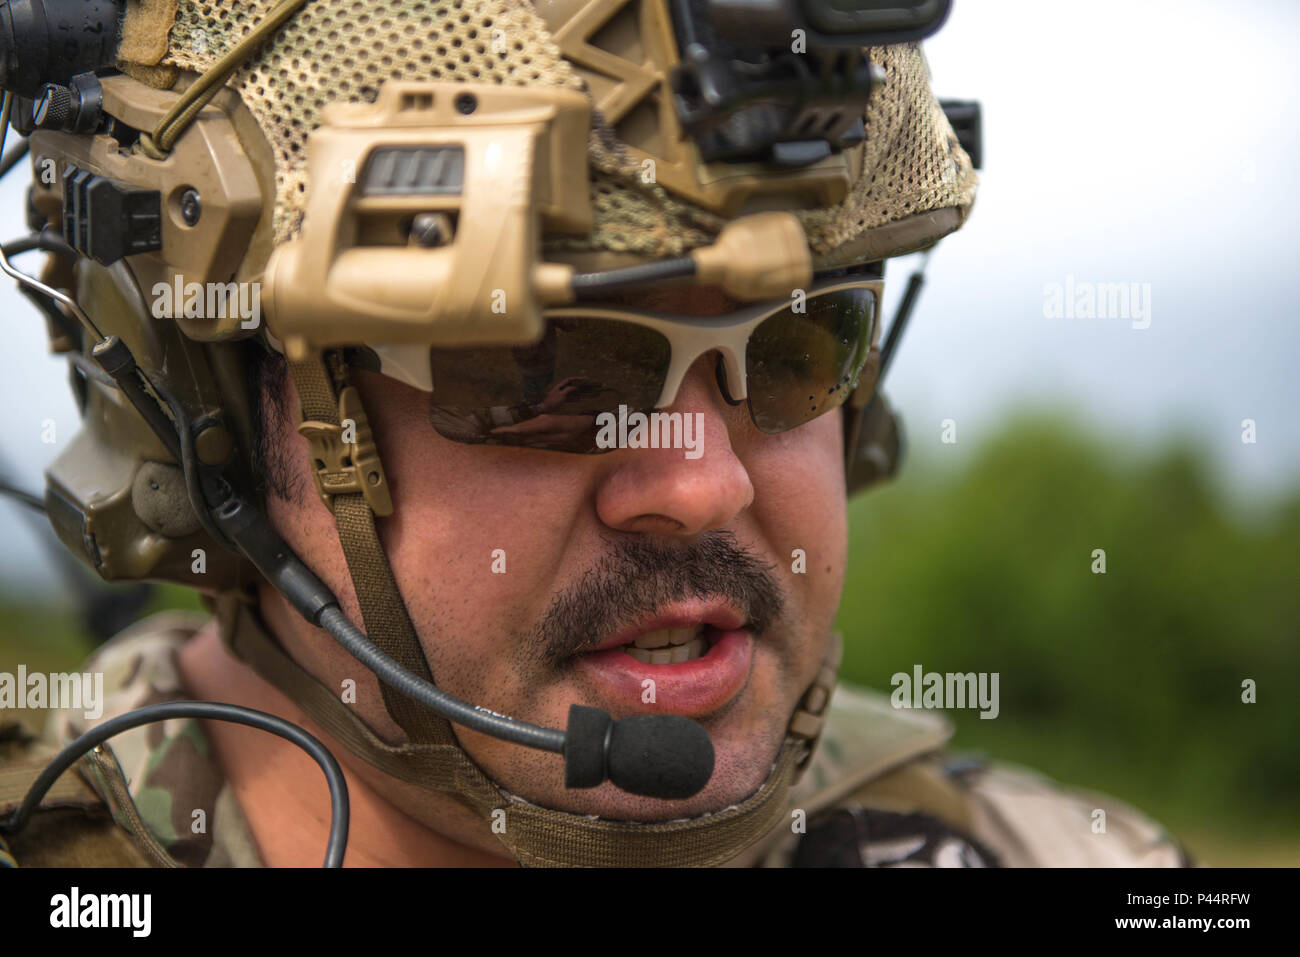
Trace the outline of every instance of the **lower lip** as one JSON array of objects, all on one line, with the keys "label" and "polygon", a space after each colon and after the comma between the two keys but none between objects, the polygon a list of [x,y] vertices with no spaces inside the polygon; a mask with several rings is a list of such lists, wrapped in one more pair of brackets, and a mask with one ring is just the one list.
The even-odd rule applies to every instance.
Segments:
[{"label": "lower lip", "polygon": [[[577,668],[602,686],[627,713],[672,713],[694,718],[706,716],[718,710],[738,694],[745,684],[751,667],[754,636],[746,629],[713,633],[713,642],[705,655],[687,662],[661,665],[645,664],[618,648],[582,655],[574,661]],[[647,679],[654,681],[654,702],[645,701]]]}]

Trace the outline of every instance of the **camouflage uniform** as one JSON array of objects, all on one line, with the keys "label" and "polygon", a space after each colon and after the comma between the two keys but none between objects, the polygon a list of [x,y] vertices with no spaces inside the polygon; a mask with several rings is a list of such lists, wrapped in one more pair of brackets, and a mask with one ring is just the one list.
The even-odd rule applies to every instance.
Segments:
[{"label": "camouflage uniform", "polygon": [[[737,858],[732,866],[1183,866],[1188,860],[1178,844],[1142,815],[1110,799],[1065,789],[1020,769],[980,766],[942,753],[953,729],[941,715],[893,710],[885,695],[841,685],[835,692],[819,746],[803,778],[791,793],[789,821]],[[77,765],[82,777],[65,775],[24,832],[11,840],[13,857],[22,865],[262,866],[246,821],[196,720],[175,718],[122,733]],[[101,648],[82,670],[104,672],[104,720],[143,705],[187,699],[176,664],[176,652],[205,623],[202,616],[166,612],[138,624]],[[25,787],[56,749],[90,726],[79,712],[54,714],[42,743],[23,739],[10,727],[0,731],[0,814],[8,815],[21,800]],[[1106,832],[1093,833],[1094,811],[1105,810]],[[203,828],[194,826],[201,809]]]},{"label": "camouflage uniform", "polygon": [[[197,721],[171,718],[121,733],[76,766],[90,788],[65,795],[60,804],[78,808],[103,831],[110,823],[127,833],[142,863],[158,866],[259,866],[261,862],[245,819]],[[88,722],[78,710],[54,711],[40,742],[28,742],[25,765],[42,764],[59,749],[95,724],[142,706],[193,698],[182,686],[176,660],[177,650],[207,622],[204,615],[168,611],[142,621],[98,649],[83,669],[104,674],[103,716]],[[11,840],[18,863],[26,863],[21,848],[32,840],[24,832]],[[21,795],[0,794],[0,811],[7,814],[21,799]],[[203,810],[202,829],[195,826],[194,810]]]}]

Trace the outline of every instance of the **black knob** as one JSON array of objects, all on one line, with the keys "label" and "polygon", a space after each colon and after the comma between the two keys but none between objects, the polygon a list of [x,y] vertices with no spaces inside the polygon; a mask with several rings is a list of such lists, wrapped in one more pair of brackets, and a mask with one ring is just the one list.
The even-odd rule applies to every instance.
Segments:
[{"label": "black knob", "polygon": [[39,90],[33,104],[33,121],[36,127],[43,129],[62,130],[67,128],[72,109],[72,93],[68,88],[58,84],[46,83]]}]

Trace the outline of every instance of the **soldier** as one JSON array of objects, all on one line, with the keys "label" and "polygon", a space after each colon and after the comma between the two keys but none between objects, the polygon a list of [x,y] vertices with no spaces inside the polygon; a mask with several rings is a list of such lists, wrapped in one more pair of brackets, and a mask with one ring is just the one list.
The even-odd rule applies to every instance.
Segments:
[{"label": "soldier", "polygon": [[[704,7],[661,1],[326,4],[163,2],[127,6],[116,49],[9,71],[7,105],[37,164],[53,159],[57,177],[33,182],[34,243],[52,254],[37,285],[56,351],[70,356],[84,429],[48,471],[48,516],[63,542],[107,579],[176,581],[202,591],[213,616],[158,615],[115,637],[83,669],[105,675],[104,715],[57,712],[44,744],[8,732],[0,813],[11,814],[56,748],[134,708],[187,700],[231,702],[305,726],[344,764],[351,814],[347,862],[358,865],[930,866],[1183,864],[1181,848],[1137,812],[1012,769],[956,763],[946,755],[947,721],[835,683],[841,640],[832,632],[847,552],[846,495],[894,471],[897,425],[879,393],[883,260],[932,246],[968,218],[977,183],[971,159],[931,92],[918,40],[942,21],[827,25],[793,4]],[[278,738],[218,721],[178,717],[124,731],[83,757],[7,842],[18,864],[299,865],[319,859],[332,812],[311,757]],[[431,705],[440,690],[472,704],[452,721]],[[375,660],[352,622],[395,664]]]}]

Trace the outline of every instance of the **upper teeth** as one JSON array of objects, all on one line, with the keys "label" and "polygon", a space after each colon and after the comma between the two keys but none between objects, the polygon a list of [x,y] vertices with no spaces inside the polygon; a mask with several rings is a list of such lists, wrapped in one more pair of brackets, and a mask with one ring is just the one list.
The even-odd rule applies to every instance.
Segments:
[{"label": "upper teeth", "polygon": [[702,633],[702,626],[697,625],[678,628],[662,629],[645,633],[634,640],[635,647],[649,649],[655,649],[670,646],[678,646],[687,644]]},{"label": "upper teeth", "polygon": [[622,647],[624,651],[642,663],[653,664],[664,664],[684,662],[702,656],[707,649],[707,643],[703,637],[703,625],[678,628],[662,629],[641,635],[630,644]]}]

